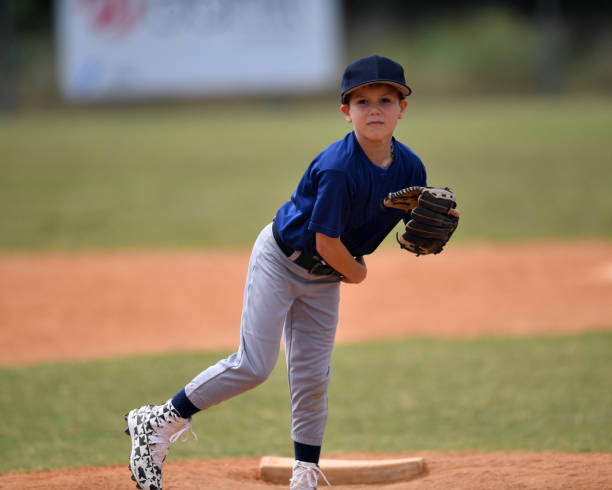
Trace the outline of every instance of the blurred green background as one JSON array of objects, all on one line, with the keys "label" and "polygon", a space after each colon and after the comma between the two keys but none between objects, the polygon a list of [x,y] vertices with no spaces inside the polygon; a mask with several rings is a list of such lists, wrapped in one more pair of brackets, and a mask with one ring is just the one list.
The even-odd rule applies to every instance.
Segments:
[{"label": "blurred green background", "polygon": [[[2,155],[0,171],[0,249],[181,248],[231,247],[248,248],[261,228],[272,219],[279,205],[289,198],[309,161],[325,147],[351,129],[339,113],[337,101],[314,101],[276,104],[239,103],[192,108],[113,108],[102,112],[54,110],[43,113],[28,113],[3,121],[0,136]],[[612,97],[568,97],[557,101],[531,97],[424,100],[415,96],[395,135],[418,153],[427,165],[430,185],[449,185],[457,195],[463,218],[453,240],[517,240],[563,238],[610,238],[612,234],[612,161]]]}]

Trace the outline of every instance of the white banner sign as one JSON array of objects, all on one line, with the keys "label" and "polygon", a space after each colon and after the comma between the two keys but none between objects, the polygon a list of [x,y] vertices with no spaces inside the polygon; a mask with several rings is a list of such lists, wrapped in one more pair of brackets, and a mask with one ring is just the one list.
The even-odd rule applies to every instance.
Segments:
[{"label": "white banner sign", "polygon": [[339,77],[340,61],[340,6],[338,0],[58,0],[57,29],[60,83],[63,96],[70,100],[97,100],[208,95],[293,93],[322,91],[334,86]]}]

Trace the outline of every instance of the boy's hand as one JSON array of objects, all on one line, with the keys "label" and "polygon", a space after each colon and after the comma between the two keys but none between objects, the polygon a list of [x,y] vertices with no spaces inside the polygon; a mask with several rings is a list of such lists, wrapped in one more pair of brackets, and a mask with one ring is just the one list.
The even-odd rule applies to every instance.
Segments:
[{"label": "boy's hand", "polygon": [[360,275],[356,277],[354,277],[350,279],[345,276],[343,276],[341,280],[346,283],[352,284],[356,284],[362,282],[365,278],[367,275],[367,266],[366,266],[364,258],[362,256],[355,258],[355,261],[362,266],[362,268],[363,276]]},{"label": "boy's hand", "polygon": [[316,248],[319,255],[331,266],[342,275],[342,282],[357,284],[361,282],[366,278],[367,272],[367,268],[362,257],[355,259],[341,241],[339,237],[334,238],[318,232],[316,234]]}]

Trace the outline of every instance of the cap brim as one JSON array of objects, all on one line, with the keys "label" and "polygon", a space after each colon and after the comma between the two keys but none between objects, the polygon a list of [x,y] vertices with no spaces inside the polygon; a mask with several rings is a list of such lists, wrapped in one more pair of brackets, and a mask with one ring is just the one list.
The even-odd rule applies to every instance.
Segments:
[{"label": "cap brim", "polygon": [[369,85],[379,83],[391,85],[395,88],[406,97],[412,93],[412,89],[408,86],[393,81],[381,80],[372,80],[360,84],[348,90],[341,94],[341,98],[344,103],[344,101],[346,96],[358,89],[366,85]]}]

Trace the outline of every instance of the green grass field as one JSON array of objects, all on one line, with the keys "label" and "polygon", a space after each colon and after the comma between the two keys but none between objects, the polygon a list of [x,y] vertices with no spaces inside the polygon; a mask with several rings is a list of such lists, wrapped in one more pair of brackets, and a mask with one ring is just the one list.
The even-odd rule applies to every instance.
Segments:
[{"label": "green grass field", "polygon": [[[272,218],[280,204],[288,199],[307,165],[318,152],[351,129],[340,114],[336,100],[322,102],[210,105],[191,107],[118,108],[93,111],[80,110],[24,115],[0,123],[0,249],[166,248],[249,247],[261,227]],[[448,185],[456,192],[463,218],[454,240],[517,240],[548,238],[612,237],[612,160],[612,98],[574,99],[484,99],[443,101],[412,96],[406,118],[400,124],[396,136],[414,149],[427,164],[430,185]]]},{"label": "green grass field", "polygon": [[[330,412],[324,450],[327,454],[351,451],[396,452],[410,450],[503,450],[612,451],[612,356],[612,332],[571,336],[507,339],[503,338],[456,341],[424,339],[337,346],[332,365],[333,375],[330,391]],[[123,412],[144,402],[161,403],[202,368],[224,355],[217,353],[147,357],[80,363],[66,363],[0,370],[0,411],[0,470],[31,470],[70,466],[124,463],[129,454],[130,441],[123,433]],[[170,457],[174,460],[274,453],[290,455],[288,391],[284,363],[281,359],[269,380],[254,390],[195,417],[193,427],[201,440],[174,444]]]}]

